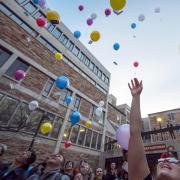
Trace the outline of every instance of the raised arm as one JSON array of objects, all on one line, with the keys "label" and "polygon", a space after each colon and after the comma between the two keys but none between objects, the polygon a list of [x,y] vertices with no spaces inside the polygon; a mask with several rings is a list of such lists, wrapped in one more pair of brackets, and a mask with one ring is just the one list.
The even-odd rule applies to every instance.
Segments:
[{"label": "raised arm", "polygon": [[131,80],[131,85],[128,83],[132,96],[132,100],[130,118],[130,137],[128,151],[128,172],[129,180],[142,180],[148,176],[149,172],[149,170],[145,154],[143,142],[141,136],[141,121],[140,102],[140,95],[142,91],[143,87],[142,82],[143,81],[139,82],[138,79],[134,78],[134,80]]}]

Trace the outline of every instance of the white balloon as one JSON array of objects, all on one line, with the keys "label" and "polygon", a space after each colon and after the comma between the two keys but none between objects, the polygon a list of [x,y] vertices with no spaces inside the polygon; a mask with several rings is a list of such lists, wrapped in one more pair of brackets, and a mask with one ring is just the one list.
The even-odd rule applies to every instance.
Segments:
[{"label": "white balloon", "polygon": [[100,101],[99,104],[100,107],[103,107],[104,105],[104,101]]},{"label": "white balloon", "polygon": [[29,110],[33,111],[34,110],[38,108],[39,106],[38,102],[36,101],[31,101],[29,104]]},{"label": "white balloon", "polygon": [[91,15],[91,19],[93,19],[93,20],[97,18],[97,14],[93,13]]},{"label": "white balloon", "polygon": [[119,127],[116,132],[116,137],[117,143],[121,145],[125,150],[128,150],[128,146],[130,137],[130,128],[129,124],[124,124],[120,126]]},{"label": "white balloon", "polygon": [[9,85],[11,90],[12,88],[12,90],[15,89],[14,84],[10,83]]},{"label": "white balloon", "polygon": [[99,119],[102,115],[103,110],[102,107],[98,107],[95,111],[95,114]]}]

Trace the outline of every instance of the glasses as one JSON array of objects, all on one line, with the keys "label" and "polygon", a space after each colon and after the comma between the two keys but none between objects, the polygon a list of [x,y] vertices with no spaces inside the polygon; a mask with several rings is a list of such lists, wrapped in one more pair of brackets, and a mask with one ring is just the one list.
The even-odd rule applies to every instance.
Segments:
[{"label": "glasses", "polygon": [[161,162],[167,162],[176,164],[180,164],[180,160],[178,160],[174,158],[160,158],[162,159],[158,159],[158,163]]}]

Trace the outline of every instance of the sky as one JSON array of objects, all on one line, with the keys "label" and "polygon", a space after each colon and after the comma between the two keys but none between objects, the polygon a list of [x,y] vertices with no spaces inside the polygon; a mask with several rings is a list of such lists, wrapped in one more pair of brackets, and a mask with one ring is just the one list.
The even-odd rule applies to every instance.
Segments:
[{"label": "sky", "polygon": [[[178,108],[180,108],[180,24],[180,0],[128,0],[122,14],[118,15],[112,13],[109,17],[105,17],[104,10],[107,8],[111,8],[110,5],[109,0],[47,0],[47,6],[51,9],[58,11],[62,22],[73,32],[77,30],[81,32],[80,40],[111,73],[110,93],[117,97],[117,105],[127,103],[125,104],[131,105],[131,95],[127,84],[133,77],[137,77],[143,81],[143,91],[141,97],[141,107],[142,117],[147,117],[148,114]],[[99,41],[90,45],[88,43],[90,33],[95,30],[101,32],[101,37]],[[86,20],[90,17],[92,13],[96,13],[97,17],[91,27],[86,24]],[[117,42],[120,44],[120,48],[117,52],[113,48],[113,44]],[[143,22],[138,22],[138,17],[141,13],[146,17]],[[133,61],[138,61],[139,63],[138,69],[133,66]],[[84,10],[80,12],[78,9],[79,4],[84,6]],[[131,28],[131,23],[136,23],[137,27],[134,29]],[[160,8],[160,12],[156,13],[154,12],[155,8]],[[117,66],[112,63],[115,61],[119,64]]]}]

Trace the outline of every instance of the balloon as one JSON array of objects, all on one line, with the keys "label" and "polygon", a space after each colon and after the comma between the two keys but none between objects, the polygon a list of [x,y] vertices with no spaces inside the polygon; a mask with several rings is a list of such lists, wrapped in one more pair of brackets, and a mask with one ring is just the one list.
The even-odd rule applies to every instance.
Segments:
[{"label": "balloon", "polygon": [[87,23],[90,27],[93,23],[93,20],[91,19],[87,19]]},{"label": "balloon", "polygon": [[19,81],[20,80],[24,78],[25,78],[26,74],[23,70],[17,70],[15,73],[15,79]]},{"label": "balloon", "polygon": [[43,134],[47,134],[51,132],[52,130],[52,126],[50,122],[45,122],[47,123],[43,123],[40,128],[40,132]]},{"label": "balloon", "polygon": [[83,5],[79,5],[79,9],[81,12],[84,8],[84,6]]},{"label": "balloon", "polygon": [[62,60],[63,57],[61,53],[55,53],[54,58],[55,56],[55,59],[59,61]]},{"label": "balloon", "polygon": [[66,140],[64,144],[65,148],[71,147],[70,146],[72,145],[72,143],[69,139],[67,142]]},{"label": "balloon", "polygon": [[48,11],[47,13],[47,17],[48,21],[49,21],[53,24],[59,24],[60,17],[59,14],[55,11]]},{"label": "balloon", "polygon": [[102,115],[103,110],[102,107],[98,107],[95,111],[95,114],[99,119]]},{"label": "balloon", "polygon": [[45,18],[44,17],[40,17],[36,19],[36,22],[39,27],[44,27],[46,24],[47,23]]},{"label": "balloon", "polygon": [[70,83],[69,84],[69,79],[65,76],[61,76],[57,78],[56,81],[56,87],[60,89],[64,89],[68,88]]},{"label": "balloon", "polygon": [[35,4],[39,4],[39,0],[33,0],[32,2]]},{"label": "balloon", "polygon": [[134,67],[138,67],[139,66],[139,62],[135,61],[133,64]]},{"label": "balloon", "polygon": [[136,27],[136,23],[132,23],[131,26],[132,29],[135,29]]},{"label": "balloon", "polygon": [[116,132],[116,137],[117,143],[121,145],[125,150],[128,150],[128,146],[130,137],[130,128],[129,124],[124,124],[120,126],[119,127]]},{"label": "balloon", "polygon": [[97,42],[100,38],[100,33],[97,31],[93,31],[90,35],[91,40],[95,42]]},{"label": "balloon", "polygon": [[68,106],[69,106],[72,100],[72,97],[70,96],[66,96],[65,101],[67,105]]},{"label": "balloon", "polygon": [[160,12],[160,8],[158,7],[154,9],[154,11],[155,13],[159,13]]},{"label": "balloon", "polygon": [[110,4],[113,10],[117,11],[121,11],[125,6],[126,4],[126,0],[110,0]]},{"label": "balloon", "polygon": [[74,33],[74,37],[78,39],[80,38],[81,34],[81,32],[79,31],[75,31]]},{"label": "balloon", "polygon": [[92,21],[93,20],[97,18],[97,14],[96,13],[92,13],[91,16]]},{"label": "balloon", "polygon": [[91,121],[86,121],[85,126],[85,127],[89,129],[90,127],[91,129]]},{"label": "balloon", "polygon": [[114,61],[113,63],[116,65],[118,65],[118,63]]},{"label": "balloon", "polygon": [[142,22],[145,20],[145,17],[142,13],[141,15],[139,15],[138,19],[141,23]]},{"label": "balloon", "polygon": [[111,10],[107,8],[106,10],[105,8],[105,14],[107,18],[111,13]]},{"label": "balloon", "polygon": [[119,50],[120,46],[118,43],[115,43],[113,46],[114,50],[117,50],[115,51]]},{"label": "balloon", "polygon": [[103,107],[104,105],[104,101],[100,101],[99,104],[100,107]]},{"label": "balloon", "polygon": [[39,0],[39,3],[38,3],[41,8],[45,8],[46,0]]},{"label": "balloon", "polygon": [[81,118],[81,114],[78,112],[76,111],[72,113],[69,118],[70,118],[70,119],[72,126],[79,122],[80,118]]},{"label": "balloon", "polygon": [[36,101],[31,101],[28,106],[30,108],[28,109],[32,111],[38,108],[39,106],[38,102]]}]

